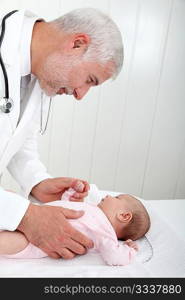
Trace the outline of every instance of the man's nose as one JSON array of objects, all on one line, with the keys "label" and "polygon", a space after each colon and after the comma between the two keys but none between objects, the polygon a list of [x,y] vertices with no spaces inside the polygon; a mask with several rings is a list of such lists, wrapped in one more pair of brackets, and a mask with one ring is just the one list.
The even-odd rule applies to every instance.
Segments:
[{"label": "man's nose", "polygon": [[91,86],[86,86],[88,85],[81,87],[75,89],[73,95],[74,93],[74,95],[77,100],[81,100],[85,95],[88,91],[90,87]]}]

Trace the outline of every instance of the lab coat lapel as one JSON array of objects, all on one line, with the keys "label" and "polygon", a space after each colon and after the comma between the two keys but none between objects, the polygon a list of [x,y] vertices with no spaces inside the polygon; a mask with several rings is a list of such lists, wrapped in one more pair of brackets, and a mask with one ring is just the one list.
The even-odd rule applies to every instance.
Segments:
[{"label": "lab coat lapel", "polygon": [[37,79],[36,81],[36,77],[32,77],[32,79],[29,85],[29,87],[25,97],[24,101],[27,101],[27,104],[24,112],[16,129],[15,134],[16,135],[17,135],[24,129],[25,133],[26,131],[26,126],[27,128],[28,129],[32,128],[35,126],[34,121],[34,119],[36,123],[39,123],[35,120],[39,117],[38,116],[40,109],[40,101],[41,91]]},{"label": "lab coat lapel", "polygon": [[26,138],[30,136],[36,127],[38,127],[40,112],[40,101],[41,91],[38,82],[34,79],[30,87],[29,99],[27,99],[27,106],[25,110],[18,125],[18,123],[20,112],[20,81],[21,77],[20,70],[20,57],[18,48],[22,23],[24,15],[24,11],[16,13],[7,19],[6,26],[6,34],[2,45],[1,52],[6,68],[9,81],[9,95],[13,100],[14,106],[11,112],[6,116],[2,116],[3,126],[5,126],[5,134],[2,127],[0,128],[1,140],[1,148],[3,143],[3,152],[0,158],[0,174],[1,174],[14,154],[20,149],[25,142]]},{"label": "lab coat lapel", "polygon": [[11,112],[9,114],[9,118],[11,125],[12,133],[14,133],[16,129],[20,111],[20,77],[19,64],[16,63],[16,64],[9,66],[6,67],[8,77],[9,87],[9,96],[13,101],[13,108]]},{"label": "lab coat lapel", "polygon": [[[8,129],[9,127],[9,132],[10,133],[6,132],[6,136],[2,136],[2,134],[1,133],[2,142],[6,145],[3,150],[3,153],[1,153],[0,162],[0,173],[1,175],[6,166],[8,161],[10,161],[11,158],[14,154],[19,145],[18,144],[20,143],[16,143],[16,139],[14,137],[16,132],[16,128],[19,116],[20,106],[20,74],[19,69],[17,65],[17,63],[14,63],[16,64],[10,66],[6,66],[7,73],[9,81],[9,96],[13,101],[13,107],[12,111],[8,114],[7,119],[6,119],[9,124]],[[5,123],[4,126],[8,126]]]},{"label": "lab coat lapel", "polygon": [[18,126],[15,130],[14,133],[9,141],[9,142],[0,160],[0,174],[1,174],[7,165],[7,162],[11,160],[12,156],[21,148],[25,141],[27,137],[29,137],[31,133],[35,131],[36,127],[38,128],[38,122],[40,114],[40,110],[39,101],[41,93],[41,91],[39,87],[38,83],[35,78],[31,83],[33,85],[29,88],[31,89],[30,91],[31,95],[29,99],[28,98],[28,103],[24,113],[20,121]]}]

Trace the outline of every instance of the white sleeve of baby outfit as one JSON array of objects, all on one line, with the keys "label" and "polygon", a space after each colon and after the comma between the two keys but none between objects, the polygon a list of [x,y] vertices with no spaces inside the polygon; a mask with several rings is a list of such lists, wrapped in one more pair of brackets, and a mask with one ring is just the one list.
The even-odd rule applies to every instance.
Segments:
[{"label": "white sleeve of baby outfit", "polygon": [[95,184],[90,184],[90,189],[88,195],[85,199],[85,202],[92,204],[97,204],[99,203],[101,199],[100,192],[98,188]]},{"label": "white sleeve of baby outfit", "polygon": [[61,200],[65,201],[69,201],[70,197],[76,192],[73,188],[70,188],[66,190],[63,194],[61,198]]},{"label": "white sleeve of baby outfit", "polygon": [[109,265],[122,266],[130,264],[134,259],[136,255],[136,251],[132,248],[125,244],[117,242],[117,243],[110,239],[106,238],[102,238],[102,239],[99,244],[99,248],[98,250],[104,261]]}]

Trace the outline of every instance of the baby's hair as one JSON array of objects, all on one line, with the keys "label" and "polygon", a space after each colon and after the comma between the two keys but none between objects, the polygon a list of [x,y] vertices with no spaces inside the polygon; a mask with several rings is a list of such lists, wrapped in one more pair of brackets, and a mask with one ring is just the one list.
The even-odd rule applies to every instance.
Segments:
[{"label": "baby's hair", "polygon": [[150,227],[150,218],[148,213],[141,201],[130,195],[123,195],[126,202],[127,203],[132,214],[132,218],[128,224],[124,227],[124,233],[122,239],[126,240],[129,239],[136,240],[142,237],[146,234]]}]

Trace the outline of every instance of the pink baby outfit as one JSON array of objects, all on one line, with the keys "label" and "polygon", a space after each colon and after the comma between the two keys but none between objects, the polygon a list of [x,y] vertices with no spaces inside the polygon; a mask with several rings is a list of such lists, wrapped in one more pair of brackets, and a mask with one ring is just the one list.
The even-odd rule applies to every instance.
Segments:
[{"label": "pink baby outfit", "polygon": [[[81,210],[85,211],[84,215],[77,219],[71,219],[69,220],[72,226],[90,238],[94,243],[94,248],[88,251],[95,251],[99,252],[105,262],[109,265],[126,265],[130,263],[135,256],[136,251],[125,244],[123,242],[119,243],[117,237],[113,228],[111,224],[106,216],[100,208],[96,205],[83,202],[76,202],[68,201],[70,196],[74,193],[74,189],[70,189],[63,194],[62,200],[55,201],[47,204],[47,205],[58,206],[77,210]],[[40,258],[48,256],[47,254],[42,251],[42,250],[31,244],[29,244],[26,248],[20,252],[14,255],[4,255],[4,257],[11,258]]]}]

